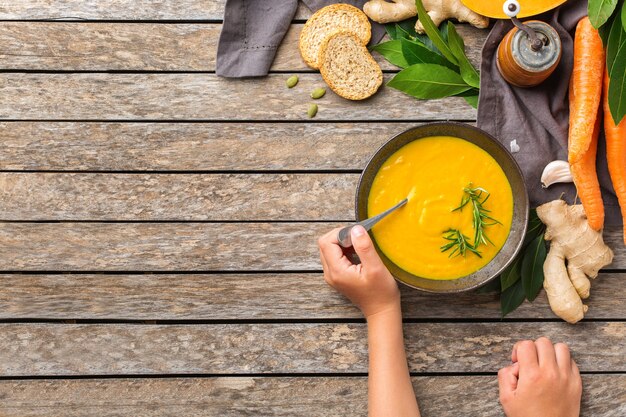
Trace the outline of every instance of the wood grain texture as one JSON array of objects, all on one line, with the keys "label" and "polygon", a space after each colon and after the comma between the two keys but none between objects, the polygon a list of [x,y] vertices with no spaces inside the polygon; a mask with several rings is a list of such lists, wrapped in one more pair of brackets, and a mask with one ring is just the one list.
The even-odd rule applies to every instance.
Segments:
[{"label": "wood grain texture", "polygon": [[[362,377],[304,377],[300,378],[216,377],[212,378],[173,378],[163,379],[135,378],[91,380],[30,380],[0,381],[0,412],[5,417],[83,416],[114,417],[131,415],[157,417],[184,415],[224,417],[257,416],[289,417],[301,415],[313,417],[367,416],[367,380]],[[504,415],[499,405],[496,376],[438,376],[434,377],[412,377],[422,417],[449,417],[466,416],[499,417]],[[626,393],[614,388],[626,385],[626,375],[592,375],[583,375],[582,417],[622,417],[626,412]],[[462,392],[462,401],[451,402],[451,398],[457,398]]]},{"label": "wood grain texture", "polygon": [[339,220],[350,221],[354,219],[354,196],[359,175],[355,174],[67,174],[45,173],[0,173],[0,220],[191,220],[196,221],[209,220],[216,221],[253,220],[257,221],[280,220]]},{"label": "wood grain texture", "polygon": [[[318,237],[342,223],[27,223],[0,223],[0,271],[198,271],[221,270],[250,271],[315,271],[321,269],[316,241]],[[604,230],[605,241],[613,248],[623,248],[622,230],[615,228]],[[626,250],[617,250],[611,268],[626,268]]]},{"label": "wood grain texture", "polygon": [[[222,324],[198,325],[86,324],[29,324],[0,324],[0,374],[4,376],[193,374],[348,373],[367,372],[367,333],[365,324]],[[626,354],[626,322],[584,322],[573,326],[563,322],[523,323],[431,323],[405,324],[404,328],[408,362],[411,372],[496,372],[498,368],[510,364],[510,354],[514,343],[523,338],[534,339],[544,335],[555,342],[567,342],[580,369],[585,372],[626,372],[623,359]]]},{"label": "wood grain texture", "polygon": [[[78,20],[186,20],[221,20],[223,17],[226,0],[135,0],[131,2],[123,0],[0,0],[0,20],[43,20],[48,19],[73,21]],[[311,14],[310,10],[300,2],[296,14],[295,19],[307,19]]]},{"label": "wood grain texture", "polygon": [[[159,24],[30,22],[0,22],[0,69],[25,70],[101,71],[114,70],[155,71],[215,71],[217,46],[222,24]],[[298,41],[303,24],[293,24],[282,41],[271,69],[275,71],[312,71],[304,63],[298,50]],[[481,48],[488,32],[465,25],[459,25],[459,32],[464,38],[469,57],[475,65],[479,65]],[[376,52],[374,57],[384,70],[398,70]]]},{"label": "wood grain texture", "polygon": [[390,137],[418,124],[415,123],[209,123],[148,123],[0,122],[0,135],[3,147],[0,153],[0,170],[47,170],[134,171],[157,170],[161,171],[210,170],[306,170],[363,169],[371,155]]},{"label": "wood grain texture", "polygon": [[217,43],[221,29],[221,24],[156,24],[31,22],[1,22],[0,27],[0,56],[2,69],[27,70],[84,70],[88,71],[121,70],[140,70],[153,71],[157,70],[180,71],[214,71]]},{"label": "wood grain texture", "polygon": [[68,271],[75,270],[97,271],[116,270],[120,271],[233,270],[321,270],[316,243],[318,236],[335,227],[337,223],[216,223],[0,223],[0,271],[26,270]]},{"label": "wood grain texture", "polygon": [[[72,320],[79,319],[137,320],[231,320],[322,319],[326,320],[363,318],[359,310],[325,283],[321,273],[249,274],[46,274],[0,274],[0,319],[35,319],[40,318]],[[500,319],[500,305],[497,295],[472,293],[449,296],[433,296],[402,286],[402,307],[404,319]],[[589,306],[586,319],[626,319],[626,287],[622,283],[626,277],[626,273],[602,273],[593,283],[591,298],[586,301]],[[544,292],[531,304],[527,302],[506,318],[524,319],[556,318],[550,310]]]},{"label": "wood grain texture", "polygon": [[[289,89],[284,85],[289,74],[271,75],[263,79],[225,79],[212,74],[124,74],[90,73],[55,74],[23,73],[0,73],[0,118],[18,120],[204,120],[308,120],[307,111],[310,91],[324,84],[319,74],[300,74],[299,88]],[[360,102],[351,102],[339,97],[330,91],[319,102],[319,111],[315,120],[474,120],[477,112],[461,98],[455,97],[437,100],[419,101],[398,91],[384,87],[373,98]]]}]

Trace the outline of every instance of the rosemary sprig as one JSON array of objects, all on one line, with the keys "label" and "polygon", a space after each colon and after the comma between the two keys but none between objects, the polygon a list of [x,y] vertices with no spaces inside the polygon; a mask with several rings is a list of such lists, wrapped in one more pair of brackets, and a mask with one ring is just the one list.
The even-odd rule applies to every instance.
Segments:
[{"label": "rosemary sprig", "polygon": [[465,257],[466,253],[468,250],[473,253],[480,257],[482,257],[479,251],[475,249],[475,247],[468,242],[468,237],[463,234],[457,229],[449,229],[444,232],[444,239],[450,242],[440,247],[441,251],[444,252],[448,251],[450,249],[454,248],[450,254],[449,253],[449,258],[455,257],[461,255]]},{"label": "rosemary sprig", "polygon": [[473,187],[471,182],[464,190],[464,195],[459,206],[451,211],[460,211],[469,204],[471,204],[473,219],[474,236],[473,243],[469,243],[469,238],[461,233],[458,229],[449,229],[443,232],[443,238],[450,242],[440,247],[441,251],[444,252],[454,248],[448,257],[455,257],[459,255],[465,256],[468,250],[480,257],[482,257],[478,248],[482,244],[487,245],[487,243],[494,244],[486,235],[485,230],[486,227],[501,223],[489,215],[490,211],[484,207],[485,202],[489,199],[490,193],[483,188],[479,187]]},{"label": "rosemary sprig", "polygon": [[473,245],[475,249],[480,245],[489,243],[493,245],[493,242],[488,238],[484,232],[486,227],[498,224],[502,224],[500,222],[489,215],[490,211],[483,206],[490,197],[490,193],[483,188],[479,187],[472,188],[472,182],[466,187],[464,189],[464,195],[459,206],[452,210],[455,211],[459,211],[471,202],[473,217],[473,222],[474,234]]}]

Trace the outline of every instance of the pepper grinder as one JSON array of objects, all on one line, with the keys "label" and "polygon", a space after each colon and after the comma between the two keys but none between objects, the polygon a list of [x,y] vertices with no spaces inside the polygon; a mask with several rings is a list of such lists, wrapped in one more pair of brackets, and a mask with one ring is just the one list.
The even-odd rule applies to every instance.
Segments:
[{"label": "pepper grinder", "polygon": [[506,15],[510,17],[515,27],[508,32],[500,43],[497,52],[497,66],[502,76],[508,83],[520,87],[530,87],[538,85],[550,76],[557,66],[561,58],[562,48],[560,38],[556,30],[547,23],[536,20],[528,21],[523,24],[516,17],[520,10],[520,4],[515,0],[509,0],[504,3],[503,10]]}]

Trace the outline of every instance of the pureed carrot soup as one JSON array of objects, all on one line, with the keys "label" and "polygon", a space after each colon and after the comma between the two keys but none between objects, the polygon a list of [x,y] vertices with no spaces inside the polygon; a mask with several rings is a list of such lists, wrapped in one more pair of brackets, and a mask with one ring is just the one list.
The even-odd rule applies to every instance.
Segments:
[{"label": "pureed carrot soup", "polygon": [[[504,245],[511,227],[513,212],[513,198],[510,185],[501,167],[486,151],[468,141],[454,137],[438,136],[416,140],[402,147],[386,160],[373,181],[368,200],[368,218],[389,208],[408,196],[409,202],[375,226],[372,231],[378,246],[390,260],[403,269],[420,277],[438,280],[452,280],[471,274],[489,263]],[[481,243],[474,242],[476,237],[475,218],[480,220]]]}]

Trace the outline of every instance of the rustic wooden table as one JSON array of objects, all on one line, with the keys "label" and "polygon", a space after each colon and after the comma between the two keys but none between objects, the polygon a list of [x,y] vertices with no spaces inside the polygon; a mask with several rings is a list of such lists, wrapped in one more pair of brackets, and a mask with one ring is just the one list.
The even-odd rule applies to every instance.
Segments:
[{"label": "rustic wooden table", "polygon": [[[213,71],[225,0],[5,0],[0,2],[0,313],[0,416],[34,416],[209,415],[335,416],[366,415],[367,352],[364,323],[358,311],[323,283],[315,238],[323,232],[352,219],[355,184],[368,156],[388,137],[423,121],[449,119],[472,122],[477,114],[460,99],[418,102],[386,87],[370,101],[352,104],[328,92],[314,121],[306,117],[309,90],[322,84],[321,77],[305,68],[296,49],[297,37],[308,11],[301,7],[267,79],[221,80]],[[544,336],[569,343],[584,375],[584,414],[588,416],[626,416],[625,307],[626,255],[619,230],[608,230],[605,237],[616,250],[615,263],[595,281],[587,320],[573,327],[553,318],[544,296],[501,321],[495,296],[474,294],[438,298],[403,289],[407,355],[424,416],[499,416],[495,371],[509,362],[509,352],[516,339]],[[461,27],[475,62],[486,32]],[[284,86],[286,77],[298,72],[301,84],[289,91]],[[395,69],[382,62],[387,74]]]}]

